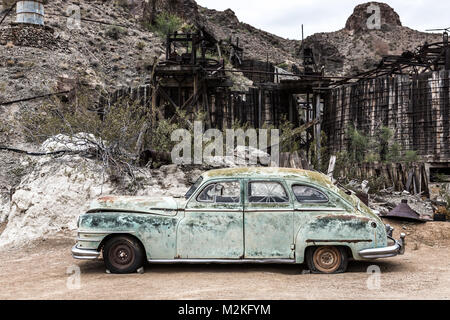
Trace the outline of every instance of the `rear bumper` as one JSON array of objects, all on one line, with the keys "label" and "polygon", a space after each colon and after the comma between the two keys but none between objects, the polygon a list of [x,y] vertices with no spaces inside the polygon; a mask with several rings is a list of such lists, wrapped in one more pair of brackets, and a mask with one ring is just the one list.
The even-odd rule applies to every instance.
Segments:
[{"label": "rear bumper", "polygon": [[405,242],[406,235],[402,233],[400,240],[396,240],[389,236],[387,237],[393,241],[394,241],[394,245],[388,247],[371,249],[366,249],[359,252],[359,255],[364,259],[376,259],[394,257],[398,255],[402,255],[405,253],[406,245],[406,240]]},{"label": "rear bumper", "polygon": [[76,244],[72,249],[71,252],[72,252],[72,256],[74,259],[83,260],[95,260],[99,258],[101,253],[96,250],[88,249],[78,249]]}]

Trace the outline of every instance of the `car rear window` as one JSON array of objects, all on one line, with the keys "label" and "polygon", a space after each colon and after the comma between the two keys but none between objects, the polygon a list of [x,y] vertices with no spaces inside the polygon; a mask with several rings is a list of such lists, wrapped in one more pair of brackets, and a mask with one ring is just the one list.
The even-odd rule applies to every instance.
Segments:
[{"label": "car rear window", "polygon": [[294,194],[298,202],[303,203],[327,203],[328,201],[328,197],[321,191],[313,187],[302,185],[294,185],[292,188]]}]

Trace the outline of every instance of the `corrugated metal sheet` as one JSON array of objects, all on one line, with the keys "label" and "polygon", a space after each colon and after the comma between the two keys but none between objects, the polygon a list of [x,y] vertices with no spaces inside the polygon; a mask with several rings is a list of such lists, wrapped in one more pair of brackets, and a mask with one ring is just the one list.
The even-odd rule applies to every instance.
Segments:
[{"label": "corrugated metal sheet", "polygon": [[420,214],[415,211],[408,205],[408,201],[407,200],[403,200],[399,205],[390,212],[383,217],[387,218],[391,218],[405,220],[422,222],[426,222],[426,220],[422,219],[420,215]]},{"label": "corrugated metal sheet", "polygon": [[44,6],[42,2],[36,1],[17,1],[17,14],[16,23],[26,23],[31,24],[44,25]]}]

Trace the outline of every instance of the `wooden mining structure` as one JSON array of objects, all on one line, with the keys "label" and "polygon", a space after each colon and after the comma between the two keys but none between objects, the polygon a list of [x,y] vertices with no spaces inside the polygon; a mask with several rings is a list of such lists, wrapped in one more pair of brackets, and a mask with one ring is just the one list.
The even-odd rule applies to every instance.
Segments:
[{"label": "wooden mining structure", "polygon": [[325,104],[322,124],[328,140],[328,147],[331,155],[349,149],[350,140],[346,132],[350,126],[376,141],[379,131],[383,126],[391,129],[394,135],[392,142],[398,144],[403,155],[408,151],[415,151],[419,157],[418,162],[407,165],[403,162],[395,165],[376,164],[365,164],[358,168],[360,178],[383,176],[398,190],[405,190],[419,194],[423,192],[427,193],[429,183],[450,181],[450,52],[447,32],[444,32],[443,42],[423,45],[414,52],[406,52],[399,56],[389,56],[384,58],[376,68],[350,79],[335,81],[330,87]]},{"label": "wooden mining structure", "polygon": [[[406,52],[400,56],[385,57],[375,69],[352,77],[344,78],[329,78],[323,76],[323,70],[319,71],[314,61],[314,54],[310,48],[304,48],[304,71],[286,75],[267,61],[245,60],[237,41],[218,42],[204,30],[193,34],[173,34],[167,37],[166,61],[157,64],[147,85],[137,88],[125,88],[119,90],[103,103],[109,103],[123,96],[141,99],[144,103],[159,111],[163,118],[173,118],[177,109],[186,111],[188,120],[194,120],[194,113],[201,111],[206,114],[206,128],[230,129],[234,123],[248,124],[252,127],[259,128],[269,125],[277,127],[285,120],[291,121],[295,127],[304,126],[308,128],[305,133],[295,138],[307,153],[313,143],[316,151],[321,149],[321,131],[326,133],[328,151],[330,155],[349,149],[349,139],[346,133],[349,126],[353,126],[366,136],[376,138],[377,131],[383,126],[390,128],[394,133],[394,141],[400,145],[402,153],[411,150],[416,151],[420,157],[420,165],[405,167],[401,164],[388,168],[381,164],[363,165],[358,169],[362,178],[384,175],[397,189],[426,190],[434,171],[450,175],[450,67],[450,53],[447,34],[442,43],[426,44],[414,52]],[[254,83],[247,91],[233,91],[232,73],[242,73]],[[227,68],[223,59],[226,54],[235,68]],[[219,59],[207,58],[218,55]],[[156,89],[156,95],[151,94]]]},{"label": "wooden mining structure", "polygon": [[[243,59],[243,49],[239,47],[239,40],[217,41],[203,29],[196,33],[177,33],[169,35],[166,42],[166,60],[157,63],[147,84],[136,88],[127,87],[119,89],[108,97],[101,99],[100,105],[112,104],[121,98],[128,97],[134,100],[139,100],[158,112],[160,116],[166,119],[173,119],[178,109],[186,112],[188,121],[195,120],[195,112],[203,112],[206,116],[206,128],[226,129],[232,127],[234,123],[247,124],[252,127],[259,128],[272,125],[278,127],[285,119],[291,121],[295,127],[310,123],[316,125],[308,129],[307,133],[299,137],[302,145],[307,149],[321,130],[319,120],[321,118],[324,101],[320,94],[322,89],[328,87],[330,80],[311,70],[306,74],[285,75],[277,73],[279,69],[268,62]],[[237,91],[232,89],[233,85],[232,77],[234,73],[243,74],[254,83],[247,91]],[[234,68],[226,68],[224,55],[233,63]]]}]

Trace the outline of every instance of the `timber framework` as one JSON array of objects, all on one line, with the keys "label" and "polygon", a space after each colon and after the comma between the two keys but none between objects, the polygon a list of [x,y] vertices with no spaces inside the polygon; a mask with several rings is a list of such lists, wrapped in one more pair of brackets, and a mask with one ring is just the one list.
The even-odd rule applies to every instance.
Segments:
[{"label": "timber framework", "polygon": [[[122,97],[138,98],[153,108],[160,110],[161,115],[166,118],[173,117],[177,109],[185,111],[189,118],[194,119],[194,113],[200,111],[206,114],[206,127],[222,129],[231,128],[235,122],[258,128],[269,125],[279,126],[282,121],[289,120],[296,127],[304,126],[308,128],[305,133],[296,137],[303,150],[309,150],[312,144],[317,151],[321,149],[321,131],[326,133],[328,152],[332,154],[347,150],[350,142],[345,130],[352,126],[371,138],[382,126],[390,128],[394,133],[394,140],[401,146],[401,151],[414,150],[420,157],[423,169],[412,177],[413,183],[404,181],[402,185],[411,185],[412,190],[416,178],[417,190],[426,189],[426,181],[432,181],[433,171],[450,175],[450,52],[447,31],[443,35],[443,42],[427,43],[412,52],[408,51],[398,56],[387,56],[372,70],[349,77],[326,77],[323,69],[316,65],[315,53],[309,48],[302,48],[303,66],[294,66],[292,74],[266,61],[245,59],[244,51],[239,45],[239,38],[220,42],[203,29],[195,33],[171,34],[166,39],[166,60],[157,64],[147,85],[136,88],[122,88],[102,100],[102,104],[113,102]],[[233,89],[233,77],[240,73],[254,83],[245,90]],[[381,174],[381,168],[361,171]],[[411,180],[408,169],[403,180]],[[156,95],[150,94],[156,89]],[[399,173],[405,171],[400,167]]]}]

